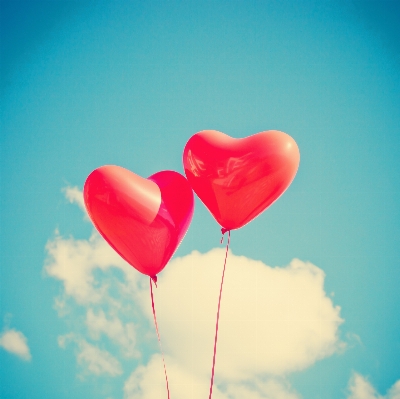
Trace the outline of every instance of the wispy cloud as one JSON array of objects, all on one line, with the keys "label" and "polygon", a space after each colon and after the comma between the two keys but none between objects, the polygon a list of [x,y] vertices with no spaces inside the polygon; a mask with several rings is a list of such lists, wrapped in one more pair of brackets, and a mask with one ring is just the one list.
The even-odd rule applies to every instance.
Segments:
[{"label": "wispy cloud", "polygon": [[[107,355],[87,341],[77,340],[76,336],[84,331],[89,340],[104,343],[110,350],[117,351],[124,358],[136,358],[140,355],[137,347],[135,325],[132,320],[137,313],[132,308],[138,277],[131,267],[115,253],[95,231],[89,240],[76,240],[71,237],[66,239],[58,235],[48,242],[46,247],[48,254],[45,270],[48,275],[62,282],[64,289],[63,293],[55,299],[54,305],[60,317],[67,317],[73,330],[58,342],[62,345],[66,337],[73,336],[73,341],[78,344],[80,351],[77,355],[77,362],[82,366],[86,364],[87,371],[99,374],[102,370],[112,375],[121,374],[121,364],[116,365],[117,359]],[[85,316],[81,317],[84,310]],[[107,341],[103,342],[104,337]]]},{"label": "wispy cloud", "polygon": [[101,308],[97,313],[91,308],[87,310],[86,319],[86,324],[92,339],[100,339],[101,335],[104,334],[121,348],[121,353],[126,357],[137,357],[139,353],[136,349],[136,335],[134,323],[127,323],[125,324],[116,316],[108,318],[105,313]]},{"label": "wispy cloud", "polygon": [[87,216],[87,214],[84,202],[83,193],[77,186],[71,187],[72,186],[68,186],[62,189],[62,191],[69,202],[73,204],[77,204],[82,211],[84,212],[85,216]]},{"label": "wispy cloud", "polygon": [[13,354],[17,356],[26,361],[30,361],[32,357],[30,351],[28,344],[27,339],[23,333],[14,329],[5,328],[0,336],[0,347],[1,347],[8,352]]},{"label": "wispy cloud", "polygon": [[107,374],[111,376],[116,376],[122,374],[122,368],[119,361],[107,351],[89,343],[84,339],[73,334],[68,334],[63,336],[59,336],[58,339],[59,346],[64,349],[69,342],[73,342],[78,346],[77,357],[77,363],[81,366],[85,373],[100,375]]},{"label": "wispy cloud", "polygon": [[136,273],[133,273],[132,269],[97,233],[93,233],[89,240],[76,240],[72,238],[65,239],[57,234],[54,238],[47,243],[46,248],[48,255],[45,266],[45,270],[48,275],[62,281],[64,286],[65,294],[74,298],[78,304],[85,305],[92,303],[99,303],[105,300],[107,292],[107,284],[99,284],[94,275],[95,270],[107,271],[111,268],[117,268],[123,271],[126,275],[128,282],[135,280]]},{"label": "wispy cloud", "polygon": [[383,396],[379,394],[367,378],[357,373],[353,373],[353,375],[350,380],[348,389],[349,395],[348,393],[347,399],[400,399],[400,379],[388,390],[387,394]]},{"label": "wispy cloud", "polygon": [[268,377],[269,378],[250,381],[246,383],[229,385],[227,388],[228,398],[231,399],[240,399],[244,398],[249,399],[264,399],[268,398],[279,399],[300,399],[300,395],[292,389],[288,381],[282,378],[281,379]]}]

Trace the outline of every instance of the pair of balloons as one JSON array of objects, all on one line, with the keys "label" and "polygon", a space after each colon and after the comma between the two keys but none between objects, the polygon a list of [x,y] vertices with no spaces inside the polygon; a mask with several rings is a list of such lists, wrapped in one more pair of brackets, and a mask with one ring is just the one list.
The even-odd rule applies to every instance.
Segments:
[{"label": "pair of balloons", "polygon": [[280,131],[266,131],[241,139],[236,139],[217,131],[207,130],[195,134],[188,140],[183,153],[183,164],[187,179],[176,171],[161,171],[145,179],[119,166],[103,166],[93,171],[88,177],[84,186],[84,199],[87,211],[95,227],[115,251],[138,271],[151,277],[156,280],[156,276],[166,265],[183,239],[189,227],[194,211],[194,191],[224,230],[239,229],[255,218],[283,194],[294,178],[298,168],[300,157],[298,146],[292,137]]}]

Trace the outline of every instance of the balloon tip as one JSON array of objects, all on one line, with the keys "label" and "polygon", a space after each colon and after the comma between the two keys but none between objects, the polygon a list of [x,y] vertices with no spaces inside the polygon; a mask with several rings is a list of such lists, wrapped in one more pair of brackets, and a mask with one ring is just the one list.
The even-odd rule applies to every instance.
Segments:
[{"label": "balloon tip", "polygon": [[229,229],[222,227],[221,229],[222,237],[220,243],[222,244],[224,239],[224,235],[226,232],[230,232],[230,229]]},{"label": "balloon tip", "polygon": [[151,280],[157,285],[157,277],[155,274],[154,276],[150,276]]}]

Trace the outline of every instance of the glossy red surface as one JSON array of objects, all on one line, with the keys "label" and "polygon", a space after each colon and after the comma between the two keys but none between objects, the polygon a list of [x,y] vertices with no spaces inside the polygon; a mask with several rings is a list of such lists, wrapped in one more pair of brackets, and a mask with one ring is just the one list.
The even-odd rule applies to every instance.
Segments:
[{"label": "glossy red surface", "polygon": [[186,176],[193,189],[198,196],[221,226],[229,230],[240,228],[251,221],[278,199],[288,187],[294,178],[299,165],[300,157],[298,146],[292,137],[283,132],[271,130],[263,132],[244,138],[236,139],[218,131],[206,130],[193,135],[186,144],[183,155],[183,163]]},{"label": "glossy red surface", "polygon": [[84,199],[87,211],[95,227],[115,251],[130,264],[142,273],[151,276],[156,276],[166,265],[184,237],[189,226],[194,212],[194,202],[193,193],[187,180],[179,173],[172,171],[161,171],[145,179],[122,167],[109,165],[98,168],[89,175],[84,186]]}]

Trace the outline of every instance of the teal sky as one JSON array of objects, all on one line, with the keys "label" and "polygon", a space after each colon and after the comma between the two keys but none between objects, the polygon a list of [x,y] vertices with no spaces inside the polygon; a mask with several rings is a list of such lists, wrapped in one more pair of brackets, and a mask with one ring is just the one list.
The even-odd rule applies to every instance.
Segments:
[{"label": "teal sky", "polygon": [[[50,276],[45,267],[49,262],[48,242],[53,242],[57,230],[62,239],[88,240],[93,228],[76,205],[68,202],[65,187],[82,187],[90,171],[104,164],[120,165],[144,177],[168,168],[183,173],[181,157],[185,143],[194,133],[206,129],[219,130],[233,137],[243,137],[272,128],[290,134],[298,144],[302,158],[295,181],[281,199],[251,223],[232,234],[232,252],[274,266],[287,266],[293,258],[311,262],[325,273],[324,289],[344,320],[337,332],[347,348],[325,357],[300,370],[283,376],[299,397],[310,399],[348,399],[352,375],[361,375],[385,399],[399,398],[386,393],[400,378],[400,156],[400,4],[395,1],[189,1],[1,1],[1,247],[0,302],[2,341],[0,352],[0,398],[124,398],[123,385],[134,369],[158,352],[156,340],[141,339],[153,326],[139,313],[133,317],[140,357],[120,361],[123,369],[118,375],[95,375],[78,363],[73,343],[61,348],[59,338],[73,331],[118,358],[118,350],[105,339],[90,338],[79,323],[87,310],[72,298],[67,298],[72,314],[61,318],[54,307],[55,298],[68,296],[61,281]],[[220,228],[197,198],[195,215],[187,235],[174,256],[183,257],[195,250],[205,253],[219,246]],[[25,336],[31,358],[6,349],[4,334],[16,330]],[[96,277],[124,280],[123,274],[115,270]],[[375,399],[379,396],[357,396],[353,399]]]}]

